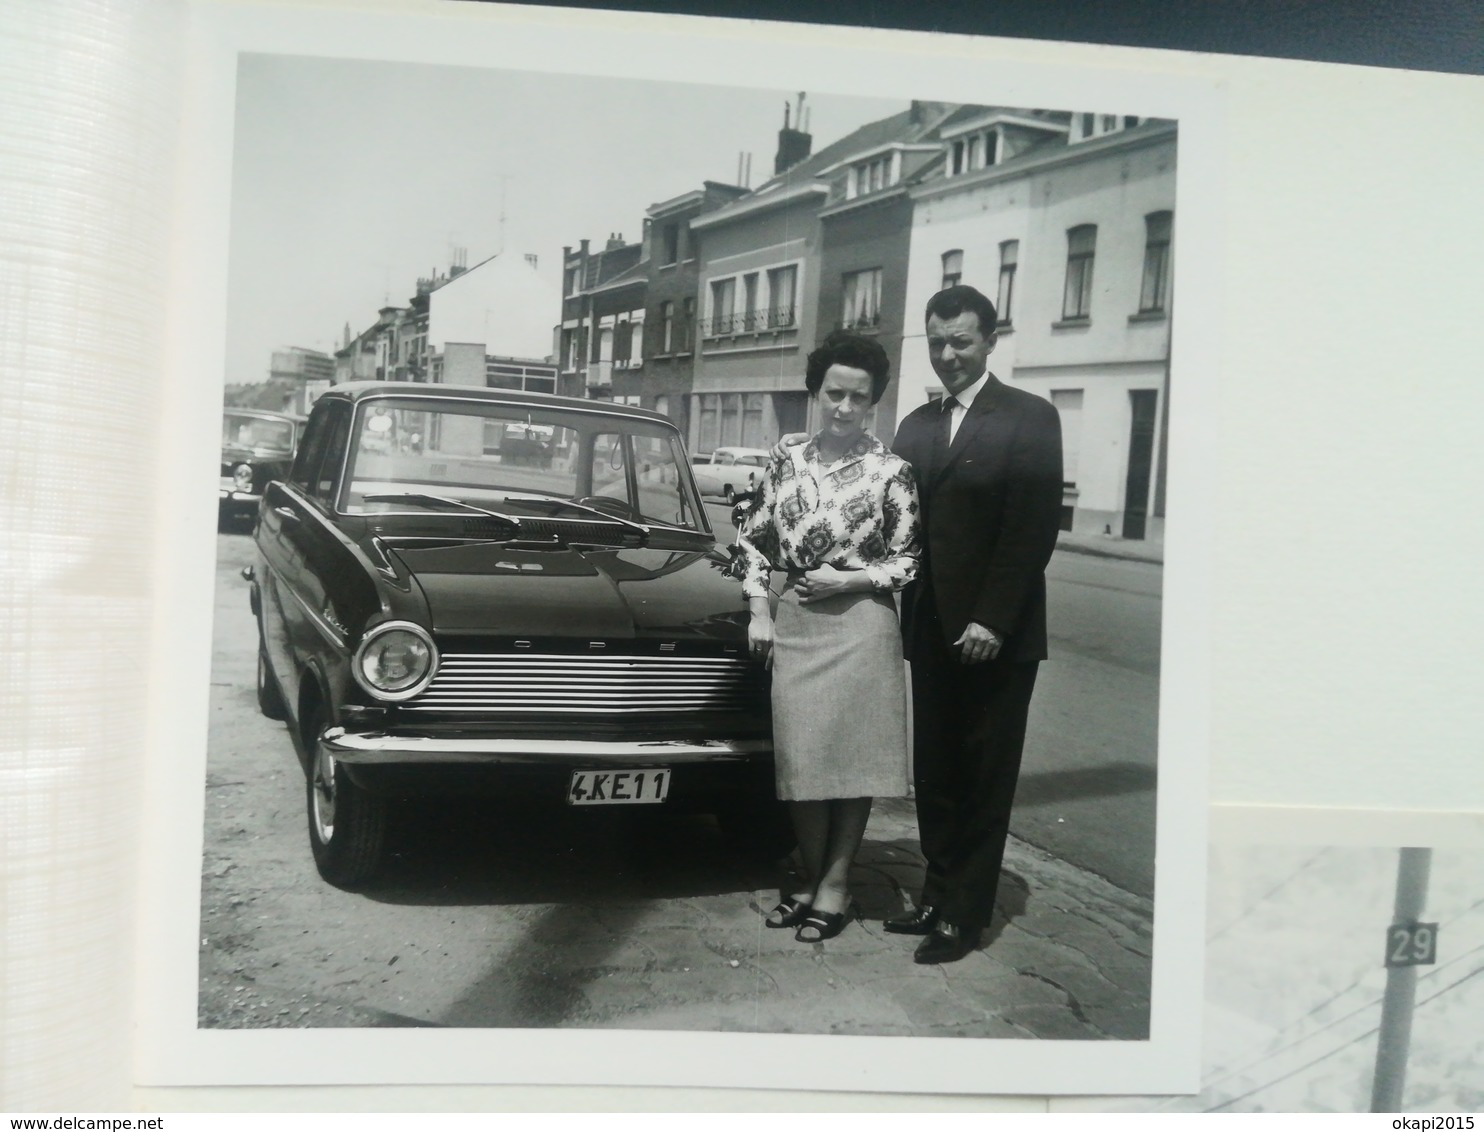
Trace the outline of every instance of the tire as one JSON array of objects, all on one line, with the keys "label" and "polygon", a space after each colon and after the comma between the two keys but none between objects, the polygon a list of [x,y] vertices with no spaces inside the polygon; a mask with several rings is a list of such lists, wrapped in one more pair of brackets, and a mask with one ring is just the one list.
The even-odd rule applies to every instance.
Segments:
[{"label": "tire", "polygon": [[715,816],[723,836],[733,849],[749,857],[770,862],[788,856],[798,844],[787,805],[773,797],[760,799],[742,800],[718,809]]},{"label": "tire", "polygon": [[310,845],[318,872],[326,882],[344,889],[358,889],[376,878],[384,864],[387,822],[387,801],[358,787],[317,740],[325,722],[322,709],[316,708],[305,714],[305,741],[311,752],[310,768],[306,778],[306,804]]},{"label": "tire", "polygon": [[260,643],[257,660],[256,688],[258,705],[262,715],[271,720],[283,722],[290,716],[277,681],[269,668],[265,651]]}]

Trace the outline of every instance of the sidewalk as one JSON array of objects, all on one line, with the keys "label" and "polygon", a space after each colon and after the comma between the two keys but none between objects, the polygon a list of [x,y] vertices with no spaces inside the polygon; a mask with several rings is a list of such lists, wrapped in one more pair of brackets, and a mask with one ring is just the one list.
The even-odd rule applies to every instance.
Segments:
[{"label": "sidewalk", "polygon": [[1163,565],[1164,551],[1162,538],[1141,540],[1124,539],[1117,536],[1096,534],[1092,535],[1078,534],[1063,531],[1058,534],[1057,551],[1143,562]]}]

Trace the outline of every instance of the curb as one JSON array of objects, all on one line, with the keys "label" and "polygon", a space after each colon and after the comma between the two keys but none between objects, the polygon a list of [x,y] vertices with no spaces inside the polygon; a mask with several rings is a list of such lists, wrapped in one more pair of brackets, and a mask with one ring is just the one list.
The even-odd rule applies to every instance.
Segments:
[{"label": "curb", "polygon": [[1106,549],[1079,543],[1065,542],[1057,542],[1056,551],[1106,558],[1140,562],[1162,566],[1164,561],[1162,555],[1151,552],[1134,552]]}]

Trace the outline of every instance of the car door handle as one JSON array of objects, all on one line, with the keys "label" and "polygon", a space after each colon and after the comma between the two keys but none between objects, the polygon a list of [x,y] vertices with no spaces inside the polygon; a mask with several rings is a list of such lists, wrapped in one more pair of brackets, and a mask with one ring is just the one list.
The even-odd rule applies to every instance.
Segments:
[{"label": "car door handle", "polygon": [[273,508],[273,512],[285,520],[297,523],[301,517],[291,508],[287,506],[279,506]]}]

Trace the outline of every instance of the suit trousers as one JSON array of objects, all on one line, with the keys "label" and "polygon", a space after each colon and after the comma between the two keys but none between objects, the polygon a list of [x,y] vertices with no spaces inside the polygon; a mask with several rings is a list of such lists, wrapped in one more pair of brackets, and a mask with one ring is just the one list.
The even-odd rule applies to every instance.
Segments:
[{"label": "suit trousers", "polygon": [[987,928],[993,911],[1024,743],[1028,710],[1040,662],[993,661],[965,666],[941,640],[935,617],[930,625],[923,625],[911,652],[916,806],[921,846],[927,865],[921,903],[938,907],[944,920],[972,930]]}]

